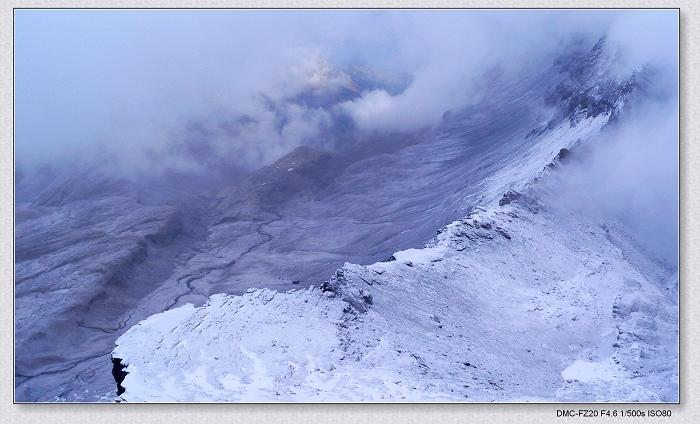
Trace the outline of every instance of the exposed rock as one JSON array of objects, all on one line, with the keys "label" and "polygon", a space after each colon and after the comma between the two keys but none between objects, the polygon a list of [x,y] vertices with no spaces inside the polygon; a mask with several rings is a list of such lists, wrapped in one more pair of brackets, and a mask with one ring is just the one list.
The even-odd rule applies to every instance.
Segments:
[{"label": "exposed rock", "polygon": [[522,194],[512,190],[510,190],[505,193],[504,193],[502,198],[499,202],[499,206],[503,206],[509,204],[514,201],[520,198],[521,195]]}]

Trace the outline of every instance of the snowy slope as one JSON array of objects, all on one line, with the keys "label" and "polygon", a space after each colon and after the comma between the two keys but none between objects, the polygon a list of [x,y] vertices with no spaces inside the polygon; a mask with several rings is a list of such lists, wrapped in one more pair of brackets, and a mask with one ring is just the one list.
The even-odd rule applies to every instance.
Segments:
[{"label": "snowy slope", "polygon": [[[469,217],[446,226],[429,247],[397,252],[393,261],[364,266],[347,264],[323,287],[282,293],[255,289],[242,296],[215,295],[200,309],[189,305],[151,317],[121,336],[112,355],[127,364],[123,399],[129,401],[611,401],[678,401],[676,281],[658,281],[627,262],[623,244],[610,241],[626,235],[545,205],[537,205],[522,197],[513,203],[476,210]],[[659,267],[648,259],[645,270]]]},{"label": "snowy slope", "polygon": [[557,160],[559,152],[594,139],[610,116],[603,114],[581,119],[574,127],[567,121],[554,128],[538,142],[482,182],[480,205],[467,217],[448,225],[423,249],[410,249],[395,253],[390,261],[366,266],[347,264],[319,288],[285,292],[252,289],[243,296],[215,295],[200,309],[189,305],[153,316],[119,337],[113,356],[126,364],[123,401],[545,401],[667,402],[678,400],[677,277],[668,278],[669,269],[642,251],[614,221],[604,226],[566,208],[557,201],[557,172],[566,167],[546,167]]}]

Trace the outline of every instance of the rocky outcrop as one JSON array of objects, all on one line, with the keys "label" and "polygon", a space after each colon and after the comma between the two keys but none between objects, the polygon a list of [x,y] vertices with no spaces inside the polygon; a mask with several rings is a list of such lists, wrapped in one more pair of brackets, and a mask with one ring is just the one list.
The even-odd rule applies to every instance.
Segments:
[{"label": "rocky outcrop", "polygon": [[546,100],[548,105],[557,106],[574,126],[582,118],[591,118],[602,114],[608,115],[612,121],[619,111],[623,102],[635,90],[639,71],[635,71],[632,75],[621,78],[612,71],[610,63],[614,61],[612,52],[606,50],[605,37],[602,37],[587,54],[579,59],[566,62],[560,69],[568,75],[566,79],[559,84],[554,91],[547,95]]}]

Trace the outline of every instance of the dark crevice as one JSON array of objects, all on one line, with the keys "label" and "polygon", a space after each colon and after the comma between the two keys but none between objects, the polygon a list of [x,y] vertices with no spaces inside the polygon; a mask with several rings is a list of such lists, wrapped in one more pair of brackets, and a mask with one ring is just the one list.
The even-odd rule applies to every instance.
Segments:
[{"label": "dark crevice", "polygon": [[121,384],[128,373],[124,370],[128,365],[122,364],[122,359],[118,358],[112,357],[113,368],[112,369],[112,374],[114,378],[117,385],[117,396],[119,396],[125,392],[125,388]]}]

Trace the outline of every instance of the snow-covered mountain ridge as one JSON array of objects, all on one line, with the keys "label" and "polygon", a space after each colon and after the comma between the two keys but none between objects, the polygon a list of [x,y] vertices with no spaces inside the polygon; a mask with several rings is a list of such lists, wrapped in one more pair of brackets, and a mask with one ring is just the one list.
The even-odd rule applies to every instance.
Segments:
[{"label": "snow-covered mountain ridge", "polygon": [[268,290],[253,290],[242,296],[215,295],[200,309],[190,305],[150,317],[120,337],[113,355],[127,364],[122,399],[130,401],[569,401],[665,402],[677,400],[677,280],[663,281],[655,278],[665,272],[653,259],[632,264],[628,257],[634,249],[625,233],[615,228],[602,229],[599,225],[522,195],[516,201],[477,209],[466,218],[446,226],[426,248],[397,252],[390,261],[364,266],[347,264],[321,287],[282,293]]}]

